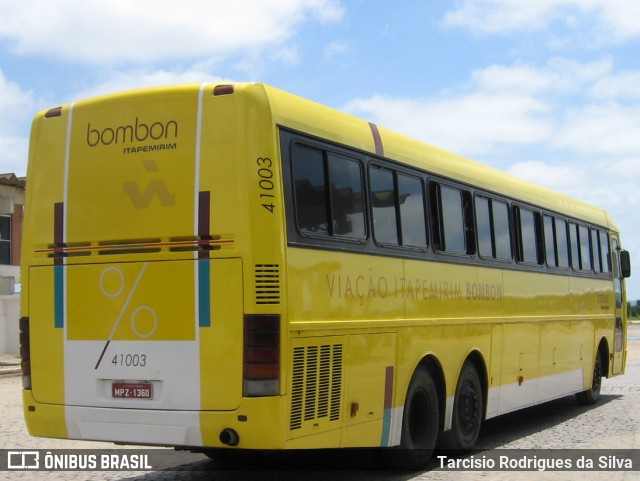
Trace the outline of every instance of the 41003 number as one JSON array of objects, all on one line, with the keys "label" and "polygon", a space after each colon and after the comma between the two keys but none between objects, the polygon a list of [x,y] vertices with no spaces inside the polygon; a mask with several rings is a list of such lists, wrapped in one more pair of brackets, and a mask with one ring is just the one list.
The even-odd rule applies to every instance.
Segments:
[{"label": "41003 number", "polygon": [[258,168],[257,172],[259,180],[258,181],[259,193],[261,205],[272,214],[275,212],[276,205],[274,204],[275,194],[273,193],[275,186],[273,179],[274,175],[273,168],[273,161],[269,158],[261,158],[263,157],[257,159],[257,164]]},{"label": "41003 number", "polygon": [[145,367],[147,364],[147,354],[121,354],[123,353],[114,355],[111,361],[112,364],[117,367]]}]

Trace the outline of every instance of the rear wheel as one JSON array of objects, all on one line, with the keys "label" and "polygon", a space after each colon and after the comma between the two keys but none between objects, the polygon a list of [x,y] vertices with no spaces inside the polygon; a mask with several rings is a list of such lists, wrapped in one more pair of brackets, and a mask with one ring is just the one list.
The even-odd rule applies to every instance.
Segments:
[{"label": "rear wheel", "polygon": [[453,406],[452,426],[450,430],[442,433],[440,445],[444,448],[459,451],[466,451],[473,447],[479,435],[483,416],[483,401],[482,386],[475,366],[470,362],[466,362],[463,366],[458,381]]},{"label": "rear wheel", "polygon": [[420,367],[414,374],[408,390],[403,414],[400,446],[383,450],[386,463],[394,469],[413,470],[424,467],[431,458],[437,437],[439,422],[439,408],[437,388],[429,371]]},{"label": "rear wheel", "polygon": [[592,405],[599,401],[602,382],[602,361],[600,351],[598,349],[594,365],[593,380],[591,389],[576,394],[577,402],[581,405]]}]

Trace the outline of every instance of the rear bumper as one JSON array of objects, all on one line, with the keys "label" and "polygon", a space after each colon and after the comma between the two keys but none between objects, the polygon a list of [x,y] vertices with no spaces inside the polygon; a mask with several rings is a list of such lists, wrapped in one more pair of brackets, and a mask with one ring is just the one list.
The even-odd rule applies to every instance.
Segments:
[{"label": "rear bumper", "polygon": [[246,449],[283,449],[285,444],[282,412],[282,397],[245,399],[240,409],[233,411],[183,411],[105,408],[44,404],[36,402],[31,395],[31,391],[25,390],[23,394],[25,420],[31,436],[113,442],[129,444],[181,447],[228,447],[220,441],[220,434],[226,429],[231,429],[238,433],[239,441],[237,448]]}]

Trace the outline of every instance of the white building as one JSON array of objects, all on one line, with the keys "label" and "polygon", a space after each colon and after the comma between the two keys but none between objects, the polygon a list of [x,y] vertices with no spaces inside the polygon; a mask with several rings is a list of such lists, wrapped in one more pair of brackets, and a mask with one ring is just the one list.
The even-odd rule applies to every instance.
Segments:
[{"label": "white building", "polygon": [[0,174],[0,354],[19,354],[19,331],[18,324],[20,309],[20,269],[22,226],[26,179],[17,177],[11,173],[6,174]]}]

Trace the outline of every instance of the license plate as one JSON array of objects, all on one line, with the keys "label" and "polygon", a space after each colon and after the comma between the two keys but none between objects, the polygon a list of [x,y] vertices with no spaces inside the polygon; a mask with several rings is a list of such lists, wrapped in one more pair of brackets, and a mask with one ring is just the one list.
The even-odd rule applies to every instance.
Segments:
[{"label": "license plate", "polygon": [[114,382],[112,385],[112,397],[122,399],[153,399],[153,387],[152,383],[138,383]]}]

